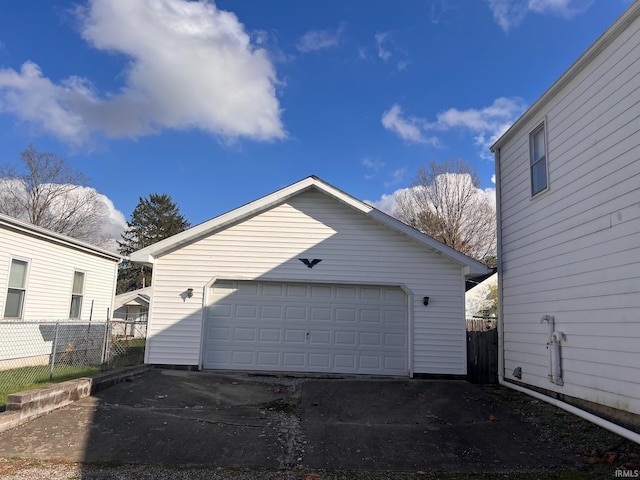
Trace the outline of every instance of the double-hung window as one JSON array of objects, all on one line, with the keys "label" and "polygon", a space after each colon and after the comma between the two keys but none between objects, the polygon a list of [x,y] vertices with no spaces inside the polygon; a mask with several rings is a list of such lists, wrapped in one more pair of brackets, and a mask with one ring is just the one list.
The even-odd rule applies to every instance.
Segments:
[{"label": "double-hung window", "polygon": [[23,260],[16,259],[12,259],[10,268],[7,292],[4,313],[4,318],[22,318],[26,286],[28,267],[28,262]]},{"label": "double-hung window", "polygon": [[547,166],[545,124],[543,123],[534,130],[530,135],[530,165],[531,187],[531,195],[534,196],[547,189],[548,185]]},{"label": "double-hung window", "polygon": [[85,272],[75,271],[74,273],[72,290],[71,303],[69,317],[72,319],[77,319],[81,318],[81,314],[84,290]]}]

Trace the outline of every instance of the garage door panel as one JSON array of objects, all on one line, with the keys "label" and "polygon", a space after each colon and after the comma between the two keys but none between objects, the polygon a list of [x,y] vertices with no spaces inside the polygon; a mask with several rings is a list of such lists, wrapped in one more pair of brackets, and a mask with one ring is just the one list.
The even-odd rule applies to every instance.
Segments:
[{"label": "garage door panel", "polygon": [[255,305],[250,305],[240,304],[236,306],[236,310],[235,314],[237,319],[248,319],[253,320],[258,318],[257,311],[258,313],[258,307]]},{"label": "garage door panel", "polygon": [[336,298],[341,299],[345,299],[354,300],[357,298],[356,291],[356,287],[337,286],[335,292]]},{"label": "garage door panel", "polygon": [[212,287],[205,328],[205,351],[203,357],[203,368],[343,373],[359,373],[401,375],[408,375],[407,305],[406,296],[400,288],[391,287],[274,283],[238,281],[224,284],[222,288]]},{"label": "garage door panel", "polygon": [[352,331],[335,331],[334,337],[335,339],[335,344],[341,346],[357,346],[357,336],[356,332]]},{"label": "garage door panel", "polygon": [[263,305],[260,310],[260,317],[265,320],[270,319],[280,319],[282,316],[282,307],[273,305]]},{"label": "garage door panel", "polygon": [[257,361],[258,365],[261,365],[265,367],[270,367],[277,368],[280,364],[280,356],[279,352],[258,352],[257,357]]},{"label": "garage door panel", "polygon": [[397,310],[390,310],[384,312],[384,324],[392,326],[401,325],[406,325],[406,312]]},{"label": "garage door panel", "polygon": [[260,328],[259,331],[259,337],[261,342],[270,342],[279,343],[282,337],[280,329],[272,328]]},{"label": "garage door panel", "polygon": [[360,321],[365,323],[376,324],[382,324],[383,322],[382,320],[383,316],[381,310],[360,310]]},{"label": "garage door panel", "polygon": [[234,331],[234,338],[233,336],[234,341],[245,341],[254,342],[256,339],[256,332],[255,328],[236,328]]},{"label": "garage door panel", "polygon": [[268,284],[264,283],[262,288],[262,292],[264,296],[276,296],[281,297],[283,294],[283,285],[281,284],[276,283],[272,284]]},{"label": "garage door panel", "polygon": [[215,304],[209,307],[209,314],[217,317],[228,318],[232,318],[233,314],[233,305]]},{"label": "garage door panel", "polygon": [[287,320],[296,321],[307,321],[307,306],[289,306],[285,308],[285,314],[284,318]]},{"label": "garage door panel", "polygon": [[288,352],[283,352],[283,362],[282,364],[285,369],[293,369],[294,371],[298,371],[303,368],[304,368],[305,364],[305,354],[301,352],[294,353]]},{"label": "garage door panel", "polygon": [[373,347],[371,346],[379,347],[383,347],[382,335],[380,333],[368,332],[360,333],[359,344],[365,347]]},{"label": "garage door panel", "polygon": [[388,333],[384,335],[384,346],[391,347],[407,347],[406,335],[401,335]]},{"label": "garage door panel", "polygon": [[362,369],[367,369],[377,371],[381,369],[382,365],[382,360],[379,355],[368,355],[364,354],[359,356],[359,367]]},{"label": "garage door panel", "polygon": [[231,332],[234,330],[230,327],[225,327],[211,326],[207,329],[207,333],[205,337],[207,341],[220,341],[229,340],[231,337]]},{"label": "garage door panel", "polygon": [[312,345],[330,345],[332,342],[331,331],[327,330],[309,330],[307,333],[307,338],[308,342]]},{"label": "garage door panel", "polygon": [[335,312],[336,314],[336,322],[344,322],[355,323],[357,319],[356,314],[356,310],[354,309],[336,308]]},{"label": "garage door panel", "polygon": [[236,283],[235,285],[238,297],[246,297],[244,296],[257,297],[258,293],[259,284],[251,282],[244,282],[240,283]]},{"label": "garage door panel", "polygon": [[316,369],[320,369],[323,371],[329,371],[331,367],[331,358],[330,354],[326,353],[308,353],[308,364],[310,368]]},{"label": "garage door panel", "polygon": [[255,365],[254,356],[255,352],[248,350],[241,350],[237,351],[233,351],[232,356],[232,363],[240,367],[251,368]]},{"label": "garage door panel", "polygon": [[284,329],[284,343],[289,344],[293,343],[302,344],[306,344],[306,330]]},{"label": "garage door panel", "polygon": [[286,288],[286,297],[308,297],[308,289],[307,285],[288,284]]},{"label": "garage door panel", "polygon": [[332,312],[331,308],[327,307],[311,307],[310,312],[310,320],[313,322],[330,322],[332,319]]}]

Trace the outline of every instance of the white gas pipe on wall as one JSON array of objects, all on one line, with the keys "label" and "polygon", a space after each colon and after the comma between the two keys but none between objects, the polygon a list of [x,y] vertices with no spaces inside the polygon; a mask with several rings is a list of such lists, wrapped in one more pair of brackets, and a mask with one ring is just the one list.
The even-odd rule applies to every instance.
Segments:
[{"label": "white gas pipe on wall", "polygon": [[548,322],[549,326],[549,340],[547,343],[547,347],[550,351],[549,380],[554,384],[562,386],[564,383],[562,378],[561,357],[561,342],[563,339],[563,333],[555,330],[555,320],[553,316],[549,315],[545,315],[541,318],[540,323]]}]

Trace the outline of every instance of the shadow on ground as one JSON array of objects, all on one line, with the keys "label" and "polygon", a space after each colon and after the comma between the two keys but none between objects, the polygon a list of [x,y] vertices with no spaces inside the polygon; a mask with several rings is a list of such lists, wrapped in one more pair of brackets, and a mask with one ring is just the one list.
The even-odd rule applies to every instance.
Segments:
[{"label": "shadow on ground", "polygon": [[[171,478],[302,478],[311,480],[337,478],[484,478],[587,478],[593,474],[615,477],[617,469],[638,470],[640,447],[556,408],[522,394],[499,387],[481,387],[461,381],[356,377],[284,376],[176,371],[156,369],[0,435],[4,461],[0,463],[0,476],[14,479],[12,471],[27,468],[76,468],[67,476],[41,478],[159,478],[159,467]],[[45,462],[31,467],[17,459]]]}]

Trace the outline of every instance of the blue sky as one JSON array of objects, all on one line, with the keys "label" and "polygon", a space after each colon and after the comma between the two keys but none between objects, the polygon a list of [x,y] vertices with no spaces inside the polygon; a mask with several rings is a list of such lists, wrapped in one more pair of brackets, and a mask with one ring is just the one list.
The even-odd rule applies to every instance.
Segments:
[{"label": "blue sky", "polygon": [[393,191],[408,187],[420,166],[457,157],[465,159],[480,172],[483,189],[491,189],[494,165],[487,147],[577,59],[629,5],[631,0],[358,0],[221,0],[214,3],[177,0],[126,0],[60,1],[22,0],[5,4],[0,19],[0,163],[15,162],[30,142],[40,151],[55,152],[91,178],[91,185],[113,202],[114,217],[129,218],[140,197],[153,193],[169,193],[192,224],[200,223],[312,174],[357,197],[387,208]]}]

